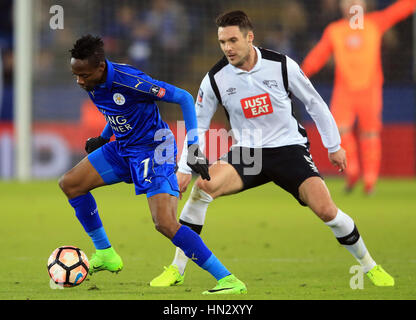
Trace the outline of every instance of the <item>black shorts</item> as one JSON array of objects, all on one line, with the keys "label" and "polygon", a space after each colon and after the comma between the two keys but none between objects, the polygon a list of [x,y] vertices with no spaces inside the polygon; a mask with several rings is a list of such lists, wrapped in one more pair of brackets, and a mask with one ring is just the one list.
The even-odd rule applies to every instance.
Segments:
[{"label": "black shorts", "polygon": [[299,187],[307,178],[316,176],[321,177],[314,163],[307,147],[300,145],[291,145],[274,148],[267,148],[257,149],[241,147],[234,147],[220,159],[227,162],[233,166],[241,177],[244,185],[242,191],[259,186],[272,181],[279,186],[294,196],[302,206],[307,206],[299,197]]}]

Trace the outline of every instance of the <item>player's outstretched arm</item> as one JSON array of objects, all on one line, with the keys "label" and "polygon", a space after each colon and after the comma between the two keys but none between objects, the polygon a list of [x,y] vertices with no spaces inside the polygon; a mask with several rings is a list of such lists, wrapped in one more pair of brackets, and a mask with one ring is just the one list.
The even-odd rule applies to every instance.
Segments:
[{"label": "player's outstretched arm", "polygon": [[102,146],[107,143],[108,143],[113,134],[113,132],[110,124],[108,122],[100,136],[87,139],[85,146],[85,150],[88,154],[94,151]]},{"label": "player's outstretched arm", "polygon": [[331,56],[333,51],[332,44],[330,36],[330,28],[327,27],[324,31],[322,38],[319,41],[311,50],[305,58],[301,65],[301,68],[307,77],[311,77],[322,69],[327,62]]},{"label": "player's outstretched arm", "polygon": [[180,104],[183,114],[185,122],[187,133],[187,143],[188,149],[187,160],[187,164],[192,170],[201,175],[201,179],[211,180],[208,172],[208,162],[205,156],[200,149],[198,142],[199,142],[198,131],[198,126],[194,102],[192,95],[186,91],[182,89],[176,87],[171,102],[175,103]]},{"label": "player's outstretched arm", "polygon": [[180,88],[176,87],[175,88],[172,99],[168,102],[178,103],[181,107],[185,123],[187,134],[187,141],[188,145],[194,144],[198,143],[198,136],[197,132],[198,126],[197,118],[194,104],[194,100],[191,94],[185,90]]},{"label": "player's outstretched arm", "polygon": [[[218,106],[218,101],[212,88],[208,73],[207,73],[203,79],[199,88],[197,100],[195,106],[192,104],[192,109],[196,114],[196,120],[198,128],[197,130],[190,132],[189,129],[189,125],[187,128],[188,134],[195,135],[186,138],[187,143],[185,142],[183,147],[182,154],[178,163],[178,172],[177,174],[179,185],[181,192],[185,192],[187,186],[191,180],[192,169],[188,165],[188,151],[189,141],[195,140],[195,136],[197,134],[199,149],[204,151],[205,141],[205,132],[209,129],[211,120]],[[187,114],[187,108],[191,108],[190,104],[194,102],[193,97],[184,90],[175,88],[175,93],[173,96],[179,104],[181,100],[183,101],[181,105],[185,119],[185,114]],[[184,98],[180,96],[184,94]],[[168,102],[175,102],[171,100]]]},{"label": "player's outstretched arm", "polygon": [[416,0],[399,0],[394,3],[383,10],[370,13],[369,16],[374,18],[382,32],[384,32],[391,28],[396,24],[410,16],[415,11],[416,7]]}]

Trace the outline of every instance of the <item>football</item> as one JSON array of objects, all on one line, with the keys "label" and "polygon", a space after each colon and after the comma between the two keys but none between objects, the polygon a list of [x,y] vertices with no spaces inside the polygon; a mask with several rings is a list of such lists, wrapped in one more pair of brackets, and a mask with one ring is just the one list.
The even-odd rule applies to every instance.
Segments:
[{"label": "football", "polygon": [[87,257],[82,250],[74,246],[61,246],[53,251],[48,260],[47,267],[48,273],[53,282],[59,286],[68,287],[73,287],[82,283],[87,278],[89,267],[89,262]]}]

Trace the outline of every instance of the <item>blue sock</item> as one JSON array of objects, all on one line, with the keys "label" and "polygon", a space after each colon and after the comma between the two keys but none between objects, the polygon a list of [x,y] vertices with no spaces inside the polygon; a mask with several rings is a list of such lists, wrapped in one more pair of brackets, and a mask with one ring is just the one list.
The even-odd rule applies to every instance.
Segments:
[{"label": "blue sock", "polygon": [[182,225],[172,239],[173,244],[183,250],[186,256],[196,263],[199,266],[206,270],[218,280],[230,274],[230,273],[212,253],[207,247],[202,240],[199,235],[186,226]]},{"label": "blue sock", "polygon": [[201,267],[206,270],[210,273],[215,277],[217,281],[231,274],[222,264],[214,254],[213,253]]},{"label": "blue sock", "polygon": [[94,244],[95,248],[99,250],[104,249],[110,248],[112,246],[111,245],[104,229],[104,227],[101,227],[99,228],[89,232],[87,232],[88,234],[91,238]]},{"label": "blue sock", "polygon": [[88,234],[91,238],[93,242],[96,249],[103,249],[111,247],[111,245],[104,230],[101,220],[99,216],[97,206],[94,198],[91,193],[87,193],[87,194],[79,196],[75,198],[69,200],[69,202],[75,210],[76,216],[82,225],[84,229]]}]

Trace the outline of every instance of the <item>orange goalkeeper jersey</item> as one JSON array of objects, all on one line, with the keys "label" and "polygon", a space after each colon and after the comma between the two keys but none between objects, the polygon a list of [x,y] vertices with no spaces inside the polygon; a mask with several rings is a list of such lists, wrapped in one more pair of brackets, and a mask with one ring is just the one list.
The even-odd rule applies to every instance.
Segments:
[{"label": "orange goalkeeper jersey", "polygon": [[328,25],[320,41],[311,51],[305,59],[302,65],[302,70],[309,77],[319,71],[326,63],[332,54],[334,54],[335,64],[335,86],[341,86],[350,90],[364,90],[376,86],[381,87],[383,80],[383,76],[381,58],[381,44],[383,33],[400,21],[404,19],[414,12],[416,5],[416,0],[400,0],[383,10],[370,13],[364,15],[364,29],[352,29],[348,20],[344,19],[339,20]]}]

